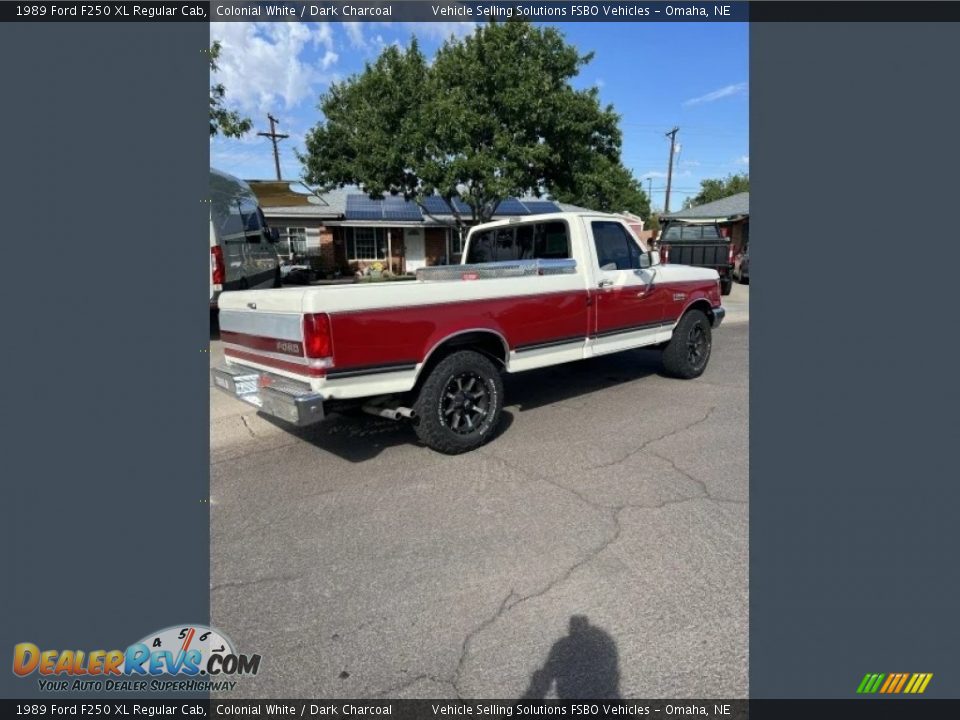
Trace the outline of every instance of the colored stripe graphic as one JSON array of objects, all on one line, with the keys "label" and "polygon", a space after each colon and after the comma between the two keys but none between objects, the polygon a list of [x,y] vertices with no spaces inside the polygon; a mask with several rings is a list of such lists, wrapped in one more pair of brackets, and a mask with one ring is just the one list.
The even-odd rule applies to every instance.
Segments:
[{"label": "colored stripe graphic", "polygon": [[932,679],[933,673],[866,673],[855,691],[859,694],[901,694],[923,694]]}]

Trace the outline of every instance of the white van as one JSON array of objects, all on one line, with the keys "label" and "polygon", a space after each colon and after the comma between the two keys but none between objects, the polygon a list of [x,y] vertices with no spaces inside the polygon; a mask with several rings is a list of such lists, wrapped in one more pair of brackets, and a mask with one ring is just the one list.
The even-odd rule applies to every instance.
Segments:
[{"label": "white van", "polygon": [[278,233],[267,226],[256,197],[246,182],[230,175],[210,168],[210,306],[215,309],[221,291],[280,287],[281,281],[280,265],[276,247],[279,237]]}]

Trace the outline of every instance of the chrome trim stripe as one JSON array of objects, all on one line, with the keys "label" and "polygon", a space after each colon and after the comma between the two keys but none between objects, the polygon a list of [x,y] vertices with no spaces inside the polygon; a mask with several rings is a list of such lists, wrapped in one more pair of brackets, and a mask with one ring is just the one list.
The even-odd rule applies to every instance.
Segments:
[{"label": "chrome trim stripe", "polygon": [[223,342],[224,350],[228,349],[243,353],[300,365],[307,367],[323,368],[331,366],[328,358],[320,359],[310,359],[299,356],[290,355],[262,350],[232,343]]},{"label": "chrome trim stripe", "polygon": [[302,342],[302,313],[276,313],[255,311],[229,310],[220,310],[220,328],[228,331],[269,338]]}]

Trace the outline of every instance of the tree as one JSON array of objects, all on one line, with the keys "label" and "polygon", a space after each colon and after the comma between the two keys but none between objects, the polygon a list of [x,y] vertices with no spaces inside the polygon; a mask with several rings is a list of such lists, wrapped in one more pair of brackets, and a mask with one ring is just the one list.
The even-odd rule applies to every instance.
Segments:
[{"label": "tree", "polygon": [[[252,120],[242,117],[239,112],[227,109],[224,104],[226,92],[222,83],[210,85],[210,137],[221,134],[227,137],[238,138],[252,129]],[[221,46],[217,40],[210,45],[209,58],[211,75],[215,74],[218,70],[217,60],[220,54]]]},{"label": "tree", "polygon": [[558,201],[577,205],[594,210],[609,212],[629,212],[639,216],[648,222],[651,217],[650,202],[640,183],[622,163],[613,161],[604,155],[597,154],[593,158],[588,170],[579,172],[575,178],[572,187],[557,190],[552,195]]},{"label": "tree", "polygon": [[708,179],[700,181],[701,191],[691,199],[688,198],[685,208],[711,202],[743,192],[749,191],[749,178],[748,174],[729,175],[726,179]]},{"label": "tree", "polygon": [[486,24],[464,39],[449,39],[439,50],[432,64],[427,63],[414,39],[407,48],[389,47],[361,73],[331,87],[319,103],[325,118],[307,134],[302,160],[308,180],[326,188],[357,184],[373,198],[389,192],[421,203],[432,194],[444,199],[458,225],[466,221],[452,200],[459,196],[469,207],[470,221],[488,221],[505,198],[512,196],[573,193],[592,184],[581,177],[597,170],[600,156],[618,167],[621,141],[618,116],[611,107],[601,108],[596,89],[576,90],[569,83],[592,56],[582,55],[553,28],[537,28],[524,21]]}]

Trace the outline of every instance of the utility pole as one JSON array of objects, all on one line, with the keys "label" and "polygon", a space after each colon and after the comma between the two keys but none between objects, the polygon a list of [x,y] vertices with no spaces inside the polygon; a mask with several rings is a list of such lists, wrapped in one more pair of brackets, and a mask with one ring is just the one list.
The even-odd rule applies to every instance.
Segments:
[{"label": "utility pole", "polygon": [[651,211],[653,207],[652,188],[652,177],[648,177],[648,199],[651,205]]},{"label": "utility pole", "polygon": [[679,130],[676,126],[669,132],[665,135],[671,138],[666,190],[665,198],[664,213],[669,213],[670,207],[670,199],[672,179],[672,173],[675,149],[676,141],[676,135]]},{"label": "utility pole", "polygon": [[276,177],[278,181],[282,180],[281,176],[278,146],[278,140],[288,138],[288,134],[279,134],[275,132],[275,126],[278,122],[275,117],[268,113],[268,117],[270,124],[270,133],[260,132],[257,135],[270,138],[272,142],[276,173]]}]

